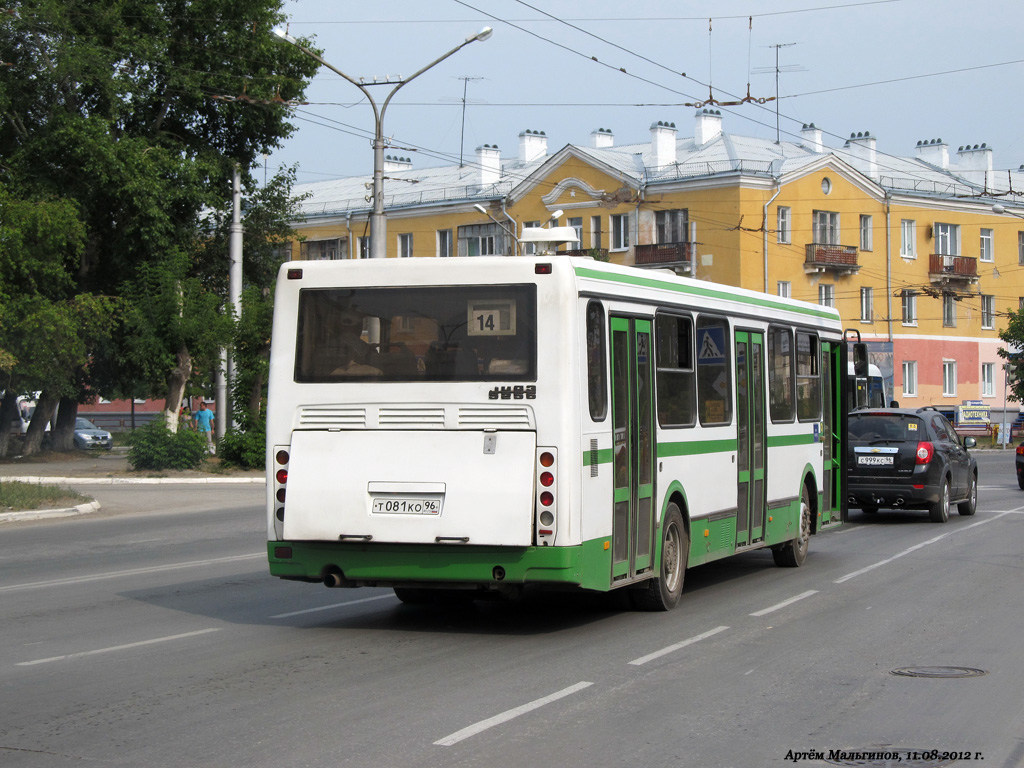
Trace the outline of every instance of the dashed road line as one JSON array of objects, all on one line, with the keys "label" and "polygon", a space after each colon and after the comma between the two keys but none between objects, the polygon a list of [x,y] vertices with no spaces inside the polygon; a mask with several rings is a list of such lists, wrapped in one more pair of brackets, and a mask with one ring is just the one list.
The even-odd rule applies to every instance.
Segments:
[{"label": "dashed road line", "polygon": [[593,683],[584,681],[544,697],[481,721],[434,742],[435,745],[444,746],[450,746],[510,720],[585,689],[593,685]]},{"label": "dashed road line", "polygon": [[750,616],[759,617],[781,609],[790,605],[798,601],[806,598],[818,593],[818,590],[809,590],[805,592],[769,607],[749,614]]},{"label": "dashed road line", "polygon": [[335,609],[358,604],[387,599],[397,599],[394,594],[387,594],[344,602],[335,604],[317,607],[301,610],[270,616],[271,619],[280,619],[305,614]]},{"label": "dashed road line", "polygon": [[633,660],[628,663],[631,665],[638,666],[665,655],[705,639],[729,629],[729,626],[720,626],[713,629],[675,644],[671,645],[647,655]]},{"label": "dashed road line", "polygon": [[201,630],[126,644],[100,649],[75,653],[18,663],[17,666],[29,666],[58,661],[78,658],[123,650],[186,638],[220,631],[219,627]]}]

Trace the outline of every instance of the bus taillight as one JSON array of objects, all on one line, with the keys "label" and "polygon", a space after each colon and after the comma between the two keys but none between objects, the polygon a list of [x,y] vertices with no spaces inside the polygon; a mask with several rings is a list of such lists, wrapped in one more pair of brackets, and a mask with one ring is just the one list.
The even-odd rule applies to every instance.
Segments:
[{"label": "bus taillight", "polygon": [[286,450],[278,450],[275,457],[278,464],[283,465],[287,465],[290,457]]},{"label": "bus taillight", "polygon": [[556,451],[552,448],[539,448],[537,458],[537,474],[538,492],[535,507],[536,544],[543,546],[551,546],[554,542],[556,531],[556,516],[557,479]]},{"label": "bus taillight", "polygon": [[276,482],[283,485],[287,483],[288,473],[288,469],[279,469],[276,474]]},{"label": "bus taillight", "polygon": [[276,502],[274,506],[275,530],[279,537],[283,537],[283,529],[281,525],[285,518],[286,485],[288,480],[290,454],[287,446],[279,446],[274,452],[274,460],[278,466],[273,477],[274,481],[273,498]]}]

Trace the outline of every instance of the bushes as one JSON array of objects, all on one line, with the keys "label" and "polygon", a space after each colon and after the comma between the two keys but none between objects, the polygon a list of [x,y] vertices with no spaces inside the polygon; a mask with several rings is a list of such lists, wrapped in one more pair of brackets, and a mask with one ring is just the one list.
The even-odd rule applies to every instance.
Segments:
[{"label": "bushes", "polygon": [[129,446],[128,459],[133,468],[138,470],[193,469],[197,467],[204,461],[206,454],[206,440],[204,435],[188,429],[180,429],[174,434],[167,427],[163,419],[157,419],[130,434],[127,441]]},{"label": "bushes", "polygon": [[250,469],[264,469],[266,462],[265,444],[266,440],[264,429],[260,426],[244,432],[231,429],[224,436],[219,444],[218,453],[222,461]]}]

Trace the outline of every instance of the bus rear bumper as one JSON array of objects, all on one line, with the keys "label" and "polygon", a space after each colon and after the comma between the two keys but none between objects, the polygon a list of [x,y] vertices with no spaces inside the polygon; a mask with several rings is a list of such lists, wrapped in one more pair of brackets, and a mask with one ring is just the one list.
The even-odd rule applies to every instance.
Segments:
[{"label": "bus rear bumper", "polygon": [[284,579],[315,582],[323,582],[335,575],[333,582],[341,586],[389,586],[417,584],[480,586],[538,583],[584,586],[584,546],[556,547],[503,547],[454,545],[450,546],[396,544],[341,544],[305,541],[290,542],[270,541],[268,547],[270,574]]}]

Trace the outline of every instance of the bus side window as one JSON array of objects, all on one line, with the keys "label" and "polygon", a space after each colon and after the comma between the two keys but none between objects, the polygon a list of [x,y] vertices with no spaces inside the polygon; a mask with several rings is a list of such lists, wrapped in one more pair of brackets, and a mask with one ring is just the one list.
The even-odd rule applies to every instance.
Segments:
[{"label": "bus side window", "polygon": [[697,324],[697,333],[696,337],[697,353],[696,362],[699,418],[702,426],[727,425],[732,424],[732,388],[730,372],[732,357],[728,321],[722,318],[699,316]]},{"label": "bus side window", "polygon": [[788,328],[770,327],[768,333],[768,379],[771,421],[775,423],[792,421],[795,415],[793,388],[794,384],[793,348],[792,335]]},{"label": "bus side window", "polygon": [[797,331],[796,366],[797,398],[797,413],[799,421],[818,421],[821,416],[821,390],[819,345],[817,335]]},{"label": "bus side window", "polygon": [[695,422],[695,386],[693,318],[659,313],[656,319],[656,358],[657,362],[656,383],[659,424],[663,427],[684,427],[693,426]]},{"label": "bus side window", "polygon": [[586,320],[586,336],[588,391],[589,408],[592,420],[596,422],[604,421],[607,414],[607,368],[605,346],[605,318],[602,305],[596,301],[590,301],[587,307]]}]

